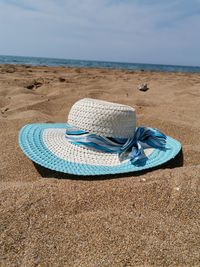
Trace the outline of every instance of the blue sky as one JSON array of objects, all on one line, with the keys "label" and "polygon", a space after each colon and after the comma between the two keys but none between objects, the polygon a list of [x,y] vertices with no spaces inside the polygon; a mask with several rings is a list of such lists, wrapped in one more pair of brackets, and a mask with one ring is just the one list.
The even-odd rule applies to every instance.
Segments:
[{"label": "blue sky", "polygon": [[77,59],[84,59],[145,63],[196,65],[200,66],[200,0],[99,0],[0,0],[0,55],[15,55],[38,56]]}]

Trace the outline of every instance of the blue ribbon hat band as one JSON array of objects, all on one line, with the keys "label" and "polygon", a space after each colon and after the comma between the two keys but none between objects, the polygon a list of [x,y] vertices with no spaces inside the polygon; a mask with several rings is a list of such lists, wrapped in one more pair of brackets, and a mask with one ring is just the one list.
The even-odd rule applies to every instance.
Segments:
[{"label": "blue ribbon hat band", "polygon": [[75,145],[88,147],[102,152],[111,153],[118,153],[121,157],[124,153],[129,152],[129,156],[131,163],[137,162],[145,158],[146,156],[144,152],[144,148],[149,147],[154,148],[165,149],[166,141],[166,135],[158,130],[158,129],[146,127],[142,126],[137,128],[132,138],[127,139],[115,138],[111,138],[95,135],[97,134],[92,134],[83,130],[72,127],[74,126],[70,126],[66,131],[66,139],[70,142]]}]

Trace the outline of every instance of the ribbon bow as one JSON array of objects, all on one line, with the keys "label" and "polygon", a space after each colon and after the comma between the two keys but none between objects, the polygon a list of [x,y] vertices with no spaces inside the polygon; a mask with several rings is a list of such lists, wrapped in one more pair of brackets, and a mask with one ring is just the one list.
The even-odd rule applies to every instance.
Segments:
[{"label": "ribbon bow", "polygon": [[165,147],[166,143],[166,135],[155,128],[145,127],[138,127],[134,135],[132,143],[132,148],[130,154],[130,159],[133,163],[146,157],[144,151],[144,146],[147,147],[158,148],[162,149]]},{"label": "ribbon bow", "polygon": [[118,153],[121,157],[125,152],[129,152],[129,155],[131,163],[134,163],[146,157],[144,152],[144,148],[147,147],[158,148],[163,149],[166,144],[166,135],[158,130],[159,129],[146,127],[141,126],[137,128],[133,137],[128,139],[120,138],[112,138],[100,136],[86,132],[87,131],[77,129],[70,126],[66,131],[66,136],[67,140],[76,145],[90,147],[96,150],[108,153]]}]

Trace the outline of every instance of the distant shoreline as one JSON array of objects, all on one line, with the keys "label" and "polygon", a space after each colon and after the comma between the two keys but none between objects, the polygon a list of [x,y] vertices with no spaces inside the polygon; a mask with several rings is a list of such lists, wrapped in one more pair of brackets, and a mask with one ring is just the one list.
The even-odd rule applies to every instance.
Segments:
[{"label": "distant shoreline", "polygon": [[84,72],[84,70],[98,71],[107,72],[114,71],[112,72],[132,73],[152,73],[169,74],[185,74],[196,75],[200,72],[184,71],[169,71],[155,70],[135,69],[137,70],[125,69],[116,68],[96,67],[90,67],[84,66],[80,67],[68,66],[57,66],[39,65],[35,65],[15,63],[4,64],[0,63],[0,74],[5,73],[15,73],[15,67],[17,71],[19,69],[17,68],[33,69],[31,68],[39,69],[41,68],[42,70],[46,68],[47,69],[51,70],[52,69],[58,70],[62,69],[66,69],[77,70],[78,73]]},{"label": "distant shoreline", "polygon": [[131,63],[115,62],[103,61],[79,60],[47,58],[33,57],[11,56],[0,56],[0,64],[24,65],[33,66],[41,66],[50,67],[54,66],[61,67],[88,68],[109,69],[133,71],[144,71],[173,72],[196,73],[200,73],[200,67],[188,66],[169,65],[153,64]]}]

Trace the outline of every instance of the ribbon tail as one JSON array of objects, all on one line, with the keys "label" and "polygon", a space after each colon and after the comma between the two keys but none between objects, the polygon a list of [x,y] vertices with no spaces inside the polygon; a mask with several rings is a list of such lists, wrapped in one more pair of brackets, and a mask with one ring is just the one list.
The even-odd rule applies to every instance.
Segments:
[{"label": "ribbon tail", "polygon": [[131,163],[133,163],[137,162],[137,161],[145,158],[146,156],[144,152],[144,150],[141,144],[139,143],[141,142],[137,142],[136,146],[133,146],[131,151],[130,154],[129,153]]}]

